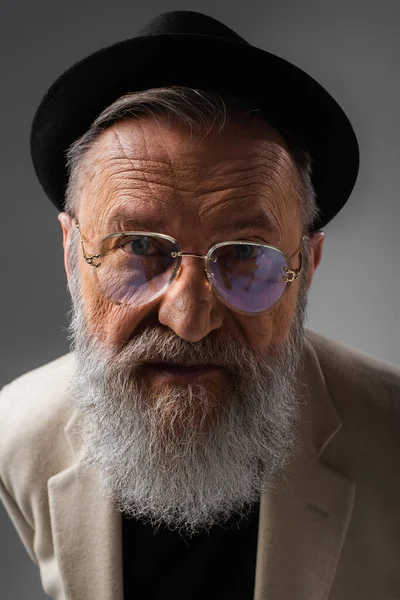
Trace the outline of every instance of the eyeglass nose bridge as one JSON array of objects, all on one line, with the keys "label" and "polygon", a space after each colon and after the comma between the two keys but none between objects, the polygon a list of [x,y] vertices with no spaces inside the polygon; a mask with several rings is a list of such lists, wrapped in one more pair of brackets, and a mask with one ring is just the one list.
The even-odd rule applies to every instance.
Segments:
[{"label": "eyeglass nose bridge", "polygon": [[[208,255],[201,255],[194,253],[190,253],[181,251],[175,252],[175,251],[170,253],[173,258],[181,258],[185,256],[189,256],[191,257],[203,259],[205,262],[209,258]],[[210,276],[214,275],[208,271],[206,265],[204,270],[210,291],[212,291],[212,288],[210,284]],[[181,273],[182,266],[180,265],[175,277],[175,280],[177,280]],[[212,262],[216,262],[218,258],[211,258]]]},{"label": "eyeglass nose bridge", "polygon": [[[186,256],[197,257],[195,258],[200,258],[206,261],[209,256],[208,254],[204,255],[199,255],[199,254],[184,252],[180,251],[178,252],[171,252],[171,256],[174,258]],[[217,262],[217,258],[215,257],[210,259],[213,262]]]},{"label": "eyeglass nose bridge", "polygon": [[198,258],[201,258],[205,260],[207,257],[207,255],[202,255],[191,253],[183,252],[181,251],[177,252],[173,251],[172,253],[171,251],[171,256],[174,258],[186,256],[190,256]]}]

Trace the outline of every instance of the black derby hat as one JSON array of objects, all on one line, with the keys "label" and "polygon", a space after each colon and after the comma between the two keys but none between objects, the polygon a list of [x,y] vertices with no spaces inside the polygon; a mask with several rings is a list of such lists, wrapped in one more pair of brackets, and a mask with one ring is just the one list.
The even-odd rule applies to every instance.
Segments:
[{"label": "black derby hat", "polygon": [[65,157],[65,153],[70,145],[88,130],[95,119],[107,106],[124,94],[156,87],[179,85],[215,91],[252,102],[265,112],[266,118],[278,129],[292,133],[303,141],[313,160],[312,179],[321,215],[315,229],[321,228],[335,216],[346,202],[354,186],[358,171],[359,159],[357,139],[348,119],[340,107],[325,89],[302,70],[283,59],[251,45],[225,25],[206,15],[188,11],[173,11],[157,16],[135,37],[102,49],[72,66],[57,79],[45,95],[34,117],[31,134],[31,152],[36,174],[46,193],[58,209],[63,210],[64,199],[68,176]]}]

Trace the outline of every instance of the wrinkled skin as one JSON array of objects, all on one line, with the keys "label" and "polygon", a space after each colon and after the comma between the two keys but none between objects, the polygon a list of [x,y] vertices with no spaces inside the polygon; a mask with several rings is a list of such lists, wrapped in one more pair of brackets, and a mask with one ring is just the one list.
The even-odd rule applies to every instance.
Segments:
[{"label": "wrinkled skin", "polygon": [[[212,132],[201,140],[176,123],[165,124],[149,118],[120,121],[101,134],[88,154],[79,186],[80,200],[77,215],[86,241],[86,252],[95,252],[99,241],[111,233],[137,228],[167,234],[177,239],[185,252],[204,254],[213,244],[228,240],[248,240],[275,245],[291,255],[298,249],[303,232],[296,191],[298,176],[284,141],[278,133],[266,124],[247,117],[230,123],[220,132]],[[171,330],[184,340],[197,342],[219,328],[236,340],[245,342],[257,354],[286,339],[294,314],[299,284],[298,280],[292,283],[279,304],[270,312],[252,316],[240,315],[224,305],[211,291],[206,280],[203,261],[192,257],[184,257],[180,274],[163,296],[149,304],[138,308],[119,307],[102,296],[91,266],[86,265],[81,254],[80,266],[88,326],[97,339],[107,347],[118,347],[149,325],[158,325]],[[69,278],[68,258],[74,222],[65,212],[58,215],[63,229],[66,271]],[[321,257],[323,234],[319,233],[312,238],[308,288]],[[148,224],[136,227],[121,216],[114,218],[120,212],[139,222],[145,218]],[[293,269],[298,267],[298,255],[292,259]]]}]

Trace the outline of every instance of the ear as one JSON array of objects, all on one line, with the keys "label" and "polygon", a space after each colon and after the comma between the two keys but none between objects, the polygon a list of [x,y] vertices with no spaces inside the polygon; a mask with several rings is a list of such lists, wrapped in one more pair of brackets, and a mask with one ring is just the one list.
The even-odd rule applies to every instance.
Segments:
[{"label": "ear", "polygon": [[321,231],[310,234],[310,264],[309,271],[307,288],[309,289],[311,285],[314,274],[321,261],[323,245],[325,240],[325,233]]},{"label": "ear", "polygon": [[61,225],[63,233],[64,260],[64,265],[68,281],[70,281],[71,274],[69,268],[69,262],[71,243],[74,225],[72,217],[65,212],[59,212],[58,219]]}]

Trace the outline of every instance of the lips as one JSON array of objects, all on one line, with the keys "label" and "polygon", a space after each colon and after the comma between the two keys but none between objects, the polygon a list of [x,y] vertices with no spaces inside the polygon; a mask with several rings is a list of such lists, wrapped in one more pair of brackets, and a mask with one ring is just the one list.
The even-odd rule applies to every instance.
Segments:
[{"label": "lips", "polygon": [[188,380],[197,379],[208,376],[214,373],[222,370],[222,367],[214,364],[200,364],[188,366],[179,363],[161,362],[150,362],[145,365],[146,369],[151,375],[160,377],[167,380]]}]

